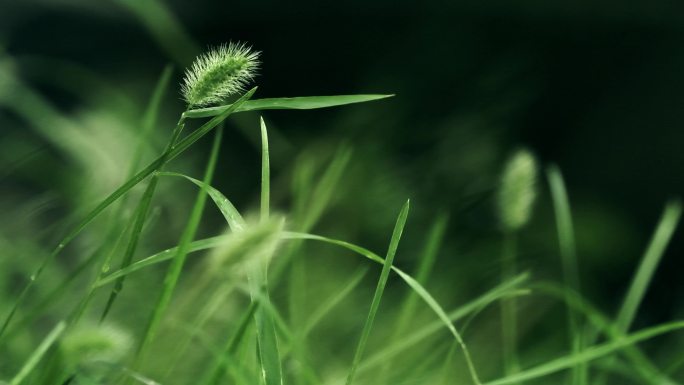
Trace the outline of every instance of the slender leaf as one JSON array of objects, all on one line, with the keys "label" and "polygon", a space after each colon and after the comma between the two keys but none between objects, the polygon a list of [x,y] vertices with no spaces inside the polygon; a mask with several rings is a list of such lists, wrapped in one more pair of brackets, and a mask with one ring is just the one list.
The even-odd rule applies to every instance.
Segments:
[{"label": "slender leaf", "polygon": [[678,200],[667,203],[657,228],[645,253],[638,269],[633,279],[617,317],[616,321],[618,328],[624,332],[628,330],[631,325],[656,269],[674,233],[682,213],[682,205]]},{"label": "slender leaf", "polygon": [[261,221],[268,220],[270,208],[270,167],[269,150],[267,129],[263,117],[260,117],[260,125],[262,149],[261,187]]},{"label": "slender leaf", "polygon": [[410,204],[408,200],[403,207],[397,219],[388,250],[387,255],[384,261],[382,270],[371,305],[370,309],[363,328],[360,340],[358,344],[348,376],[346,381],[346,385],[352,384],[357,368],[365,350],[366,344],[372,328],[374,321],[389,275],[402,233],[407,219]]},{"label": "slender leaf", "polygon": [[[258,99],[250,101],[237,108],[236,112],[267,110],[282,110],[289,109],[302,110],[326,108],[344,105],[378,100],[395,96],[390,94],[378,95],[369,94],[371,95],[347,95],[325,96],[296,97],[290,98],[270,98]],[[203,108],[190,110],[184,113],[185,117],[190,118],[200,118],[216,116],[222,113],[226,108],[230,108],[231,104],[222,106]]]},{"label": "slender leaf", "polygon": [[223,215],[232,231],[237,232],[243,230],[246,225],[245,221],[242,216],[230,201],[217,189],[198,180],[180,173],[170,172],[161,172],[157,175],[163,176],[182,177],[193,183],[201,188],[206,190],[212,200]]},{"label": "slender leaf", "polygon": [[[560,169],[553,164],[547,170],[547,177],[554,209],[564,280],[566,285],[576,292],[581,293],[578,263],[576,252],[574,231],[568,195]],[[579,353],[582,349],[583,343],[579,316],[568,306],[568,329],[569,337],[572,342],[572,352]],[[581,385],[587,384],[587,365],[581,364],[572,368],[572,384]]]},{"label": "slender leaf", "polygon": [[9,385],[19,385],[28,377],[48,350],[61,335],[64,331],[66,327],[66,322],[59,322],[45,338],[29,358],[17,374],[10,380]]}]

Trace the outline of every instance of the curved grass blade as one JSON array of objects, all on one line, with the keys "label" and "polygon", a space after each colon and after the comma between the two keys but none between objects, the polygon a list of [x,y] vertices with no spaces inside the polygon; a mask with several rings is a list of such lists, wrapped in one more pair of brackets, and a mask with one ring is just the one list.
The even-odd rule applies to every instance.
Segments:
[{"label": "curved grass blade", "polygon": [[374,321],[389,275],[398,246],[407,218],[410,205],[408,200],[404,205],[397,219],[390,243],[386,258],[383,263],[383,267],[370,308],[369,312],[364,325],[359,343],[358,344],[346,382],[346,385],[352,384],[358,366],[364,353],[368,338],[370,334]]},{"label": "curved grass blade", "polygon": [[[358,95],[315,96],[305,97],[281,98],[268,98],[252,100],[237,108],[236,112],[267,110],[285,110],[289,109],[302,110],[326,108],[350,104],[360,103],[388,98],[394,96],[393,94],[362,94]],[[230,108],[231,104],[222,106],[194,109],[185,112],[184,116],[188,118],[197,118],[212,117],[221,114],[226,108]]]},{"label": "curved grass blade", "polygon": [[506,377],[487,382],[483,385],[502,385],[518,383],[538,378],[563,370],[568,369],[576,365],[594,360],[610,354],[642,341],[664,334],[679,330],[684,328],[684,321],[677,321],[646,329],[617,340],[585,348],[581,353],[577,354],[573,353]]},{"label": "curved grass blade", "polygon": [[61,335],[64,331],[66,327],[66,323],[62,321],[56,325],[50,333],[46,337],[32,354],[20,370],[10,381],[8,385],[19,385],[30,375],[38,363],[48,350]]},{"label": "curved grass blade", "polygon": [[172,172],[161,172],[157,175],[164,176],[181,177],[193,183],[206,191],[212,200],[223,215],[232,231],[237,232],[242,231],[246,225],[245,221],[242,216],[228,198],[217,189],[198,180],[183,174]]}]

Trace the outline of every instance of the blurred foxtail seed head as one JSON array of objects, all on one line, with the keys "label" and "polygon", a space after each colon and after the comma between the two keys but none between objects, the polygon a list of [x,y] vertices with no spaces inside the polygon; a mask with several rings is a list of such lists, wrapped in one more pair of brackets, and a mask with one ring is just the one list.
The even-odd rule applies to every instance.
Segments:
[{"label": "blurred foxtail seed head", "polygon": [[516,231],[526,225],[529,221],[536,196],[538,166],[534,155],[526,149],[519,149],[509,159],[504,168],[500,182],[497,199],[498,211],[502,227],[506,231]]},{"label": "blurred foxtail seed head", "polygon": [[203,107],[223,103],[229,96],[243,91],[245,86],[254,78],[259,67],[259,52],[253,50],[244,43],[232,43],[221,45],[199,56],[194,62],[190,68],[186,70],[181,92],[189,107]]}]

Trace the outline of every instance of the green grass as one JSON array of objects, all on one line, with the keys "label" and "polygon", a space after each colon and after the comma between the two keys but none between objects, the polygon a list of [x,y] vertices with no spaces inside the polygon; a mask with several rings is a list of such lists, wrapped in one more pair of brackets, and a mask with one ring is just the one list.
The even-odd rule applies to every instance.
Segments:
[{"label": "green grass", "polygon": [[[164,69],[138,125],[124,179],[106,197],[78,204],[79,219],[65,221],[66,235],[51,234],[57,245],[51,251],[36,241],[37,254],[17,245],[3,262],[22,272],[19,289],[4,284],[0,299],[0,378],[11,385],[56,382],[60,384],[121,384],[125,383],[275,385],[300,384],[510,384],[681,383],[681,351],[661,336],[682,331],[684,321],[671,321],[632,330],[649,287],[657,278],[657,269],[675,232],[682,213],[679,200],[668,203],[614,318],[593,304],[580,285],[578,242],[567,189],[557,166],[546,168],[556,239],[550,239],[559,258],[548,258],[562,273],[558,280],[520,267],[531,243],[521,225],[504,234],[503,257],[487,248],[491,261],[503,260],[501,279],[487,280],[486,261],[474,267],[462,264],[463,244],[454,249],[452,240],[461,220],[422,201],[420,215],[404,230],[409,217],[409,196],[398,214],[384,257],[354,241],[368,235],[355,234],[355,222],[374,219],[390,228],[389,218],[377,218],[382,208],[363,205],[377,179],[361,180],[361,193],[348,188],[353,175],[366,166],[348,146],[294,166],[271,164],[273,153],[265,120],[251,111],[320,109],[381,100],[392,95],[354,95],[257,99],[255,86],[224,105],[183,111],[159,153],[151,150],[165,119],[162,105],[170,92],[171,67]],[[253,154],[238,153],[239,165],[222,161],[236,113],[241,113],[261,139]],[[43,123],[31,114],[43,112],[58,120],[64,119],[31,89],[16,88],[29,97],[8,106],[34,126]],[[260,152],[260,175],[238,178],[217,178],[258,161]],[[239,184],[254,186],[252,202],[229,199],[232,186]],[[202,154],[198,142],[211,132],[215,133],[209,154]],[[207,161],[201,178],[192,177],[198,168],[184,154]],[[83,156],[77,146],[57,147],[75,159]],[[657,338],[667,348],[659,350],[642,342]],[[133,348],[116,343],[117,334],[133,341]],[[132,11],[144,15],[144,7],[126,3]],[[528,211],[533,195],[527,194],[523,203]],[[562,317],[553,316],[555,306],[564,308]],[[176,54],[193,47],[186,41]],[[383,203],[392,208],[395,202],[388,197]],[[212,181],[229,181],[227,188]],[[148,25],[153,34],[161,26]]]}]

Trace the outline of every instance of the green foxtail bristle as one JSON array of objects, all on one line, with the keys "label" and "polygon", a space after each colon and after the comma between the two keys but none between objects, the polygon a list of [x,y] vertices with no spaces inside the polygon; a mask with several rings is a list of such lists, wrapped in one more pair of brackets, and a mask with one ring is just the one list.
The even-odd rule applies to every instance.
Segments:
[{"label": "green foxtail bristle", "polygon": [[190,68],[186,70],[181,92],[189,107],[203,107],[223,103],[229,96],[243,91],[245,86],[253,79],[259,66],[259,52],[254,51],[243,43],[231,43],[212,49],[208,52],[199,56]]},{"label": "green foxtail bristle", "polygon": [[532,153],[525,149],[520,149],[513,154],[509,159],[502,173],[497,199],[498,209],[501,224],[506,231],[514,231],[519,229],[526,225],[531,215],[533,205],[536,197],[537,173],[537,162]]}]

